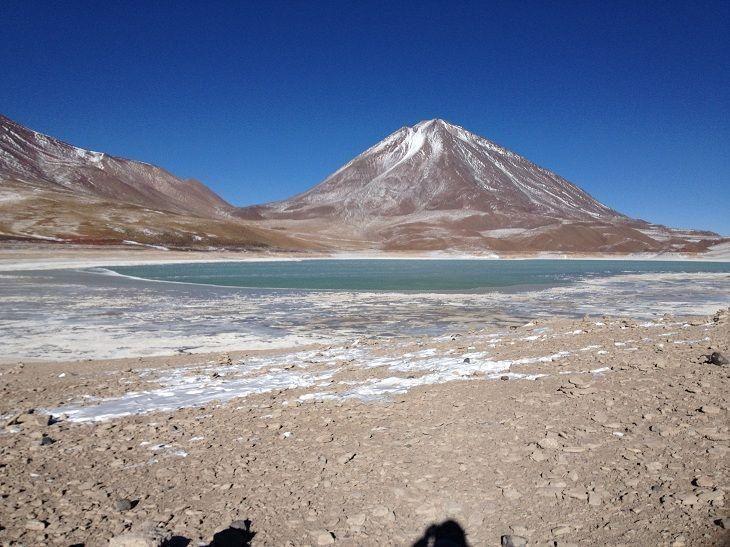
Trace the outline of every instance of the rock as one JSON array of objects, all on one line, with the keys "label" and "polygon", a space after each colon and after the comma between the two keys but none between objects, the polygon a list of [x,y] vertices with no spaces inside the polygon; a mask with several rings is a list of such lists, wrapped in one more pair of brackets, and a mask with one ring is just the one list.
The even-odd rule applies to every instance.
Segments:
[{"label": "rock", "polygon": [[133,530],[114,537],[109,540],[109,547],[162,547],[170,538],[170,534],[164,530],[158,529],[154,523],[147,522],[141,524]]},{"label": "rock", "polygon": [[589,387],[592,382],[592,376],[584,375],[577,375],[575,376],[571,376],[568,378],[568,382],[577,388],[581,389],[585,389]]},{"label": "rock", "polygon": [[566,492],[566,494],[568,497],[576,499],[583,501],[587,501],[589,496],[585,490],[581,489],[572,489]]},{"label": "rock", "polygon": [[505,375],[501,376],[500,375],[500,380],[503,381],[508,381],[510,379],[509,376]]},{"label": "rock", "polygon": [[324,530],[318,530],[311,533],[311,534],[315,541],[318,546],[321,546],[334,544],[334,537],[332,533],[328,531]]},{"label": "rock", "polygon": [[596,507],[601,505],[603,501],[603,499],[601,495],[595,492],[590,492],[588,495],[588,502],[590,506],[592,506]]},{"label": "rock", "polygon": [[646,469],[651,472],[657,472],[661,470],[665,466],[660,462],[650,462],[645,465]]},{"label": "rock", "polygon": [[360,513],[347,517],[347,524],[351,527],[360,527],[364,525],[366,518],[365,514]]},{"label": "rock", "polygon": [[716,524],[720,527],[727,530],[730,529],[730,517],[725,517],[727,518],[721,518],[716,520],[715,523]]},{"label": "rock", "polygon": [[501,535],[501,547],[524,547],[528,545],[527,539],[521,536],[515,535]]},{"label": "rock", "polygon": [[538,446],[543,449],[557,449],[559,446],[558,442],[555,438],[551,437],[546,437],[546,438],[539,440],[537,443]]},{"label": "rock", "polygon": [[548,459],[548,457],[544,452],[535,450],[537,451],[532,452],[530,456],[530,457],[533,461],[540,462],[544,461]]},{"label": "rock", "polygon": [[114,506],[116,510],[122,512],[130,510],[132,507],[132,502],[128,499],[122,498],[118,499],[114,502]]},{"label": "rock", "polygon": [[711,477],[707,476],[698,476],[693,479],[692,484],[696,486],[706,488],[710,488],[714,487],[714,481]]},{"label": "rock", "polygon": [[677,500],[681,502],[682,505],[692,506],[696,505],[699,501],[698,497],[694,494],[689,493],[677,496]]},{"label": "rock", "polygon": [[344,454],[337,458],[337,463],[341,465],[343,465],[353,460],[356,455],[355,453],[346,453],[348,454]]},{"label": "rock", "polygon": [[40,520],[34,519],[29,519],[25,524],[25,529],[33,531],[44,531],[47,525],[46,522]]},{"label": "rock", "polygon": [[721,410],[719,407],[712,405],[704,405],[699,409],[702,413],[710,415],[715,415],[719,414]]},{"label": "rock", "polygon": [[719,366],[727,366],[730,362],[722,353],[718,352],[714,352],[709,356],[708,361],[710,363]]},{"label": "rock", "polygon": [[386,518],[389,514],[390,516],[391,512],[388,507],[381,505],[379,505],[374,507],[371,511],[371,512],[374,517],[381,518]]},{"label": "rock", "polygon": [[704,428],[696,430],[705,437],[710,440],[715,441],[730,441],[730,432],[725,428],[720,429],[712,427],[708,428]]},{"label": "rock", "polygon": [[51,438],[50,436],[44,435],[40,438],[39,445],[42,446],[48,446],[56,442],[55,439]]},{"label": "rock", "polygon": [[662,437],[667,437],[676,435],[678,432],[677,428],[670,426],[661,424],[658,424],[650,426],[650,431],[658,433]]},{"label": "rock", "polygon": [[521,494],[515,489],[511,487],[506,487],[502,489],[502,495],[506,498],[512,500],[516,500],[520,498],[521,498]]},{"label": "rock", "polygon": [[572,532],[572,528],[568,526],[559,526],[557,527],[552,529],[551,532],[554,536],[559,536],[567,534]]},{"label": "rock", "polygon": [[50,416],[46,414],[42,414],[32,409],[26,412],[19,414],[13,416],[5,423],[6,427],[17,425],[21,425],[35,427],[44,427],[50,425],[52,421]]}]

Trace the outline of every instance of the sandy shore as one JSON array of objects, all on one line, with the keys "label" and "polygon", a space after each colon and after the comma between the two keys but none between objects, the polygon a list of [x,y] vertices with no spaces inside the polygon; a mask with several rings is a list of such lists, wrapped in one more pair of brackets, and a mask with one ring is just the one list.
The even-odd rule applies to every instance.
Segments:
[{"label": "sandy shore", "polygon": [[[463,332],[437,338],[413,337],[398,343],[374,338],[350,347],[311,346],[294,350],[1,366],[3,429],[0,439],[0,541],[9,544],[105,545],[109,538],[137,529],[149,536],[174,536],[205,543],[234,521],[250,519],[250,531],[228,533],[253,535],[253,545],[408,545],[420,539],[429,526],[451,520],[458,524],[431,529],[432,533],[463,532],[469,545],[498,545],[502,535],[521,536],[533,544],[721,545],[727,542],[730,434],[728,427],[729,368],[705,362],[710,351],[728,352],[730,341],[727,313],[712,317],[672,318],[642,323],[624,319],[545,320],[510,329]],[[250,388],[274,373],[289,380],[264,392]],[[184,409],[155,410],[182,393]],[[49,426],[43,409],[49,409],[58,421]]]},{"label": "sandy shore", "polygon": [[162,250],[149,247],[129,246],[93,246],[54,244],[13,244],[5,243],[0,246],[0,272],[6,271],[93,267],[115,265],[134,265],[197,262],[293,260],[310,259],[429,259],[434,260],[465,259],[484,260],[507,259],[552,259],[633,260],[730,262],[730,244],[720,246],[714,251],[701,255],[670,253],[659,254],[641,253],[628,255],[610,254],[565,254],[561,253],[497,254],[488,252],[477,254],[437,252],[382,252],[374,251],[318,253],[312,252],[258,251],[192,251]]}]

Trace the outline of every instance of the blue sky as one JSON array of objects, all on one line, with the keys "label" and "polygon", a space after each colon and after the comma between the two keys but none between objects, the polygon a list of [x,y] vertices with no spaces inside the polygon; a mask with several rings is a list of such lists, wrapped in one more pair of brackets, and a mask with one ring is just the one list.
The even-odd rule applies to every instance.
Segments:
[{"label": "blue sky", "polygon": [[493,140],[562,175],[607,204],[627,214],[671,225],[711,229],[730,235],[730,40],[730,2],[689,2],[333,2],[36,2],[5,0],[0,8],[4,28],[0,36],[0,112],[26,125],[84,147],[158,164],[180,176],[199,178],[234,204],[244,205],[287,197],[314,185],[351,158],[400,127],[438,116]]}]

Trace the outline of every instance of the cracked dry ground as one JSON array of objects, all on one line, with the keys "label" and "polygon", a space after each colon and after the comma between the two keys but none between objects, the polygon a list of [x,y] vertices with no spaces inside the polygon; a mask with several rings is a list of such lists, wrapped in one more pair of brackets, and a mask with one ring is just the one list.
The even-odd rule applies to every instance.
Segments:
[{"label": "cracked dry ground", "polygon": [[[40,413],[13,415],[0,437],[0,544],[106,545],[109,539],[143,523],[191,540],[191,545],[211,541],[213,534],[239,519],[250,519],[254,545],[410,545],[432,524],[453,518],[463,529],[471,545],[497,545],[502,535],[521,536],[533,544],[723,545],[729,541],[727,499],[730,435],[727,427],[730,368],[705,362],[709,351],[728,353],[728,315],[720,314],[688,321],[681,336],[694,343],[645,343],[633,351],[613,351],[599,362],[595,353],[576,353],[570,367],[578,371],[610,366],[603,376],[550,374],[537,380],[461,381],[419,387],[389,400],[369,403],[355,400],[297,403],[297,391],[254,395],[225,404],[123,418],[98,424],[56,423],[48,426]],[[108,370],[131,366],[129,362],[2,367],[2,414],[47,405],[50,399],[93,392],[95,385],[109,382]],[[604,327],[588,329],[586,321],[541,322],[557,331],[584,328],[575,345],[604,344],[661,335],[657,330],[621,320],[607,320]],[[195,359],[185,355],[176,361],[150,358],[132,366],[163,367]],[[55,388],[59,370],[75,370],[81,380]],[[548,372],[552,363],[541,363],[518,371]],[[523,340],[525,350],[539,342]],[[524,326],[513,333],[531,334]]]}]

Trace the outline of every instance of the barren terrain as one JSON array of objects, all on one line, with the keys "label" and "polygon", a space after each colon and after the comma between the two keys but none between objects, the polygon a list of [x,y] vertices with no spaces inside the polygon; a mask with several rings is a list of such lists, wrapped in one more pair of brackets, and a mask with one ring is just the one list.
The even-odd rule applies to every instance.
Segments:
[{"label": "barren terrain", "polygon": [[[451,519],[457,523],[431,529],[433,535],[463,530],[470,545],[496,545],[505,534],[537,544],[721,545],[728,540],[728,386],[728,367],[707,362],[712,351],[729,352],[727,312],[710,317],[665,317],[644,323],[616,317],[535,321],[514,329],[459,332],[437,338],[420,336],[394,343],[371,338],[349,346],[309,346],[295,350],[2,366],[1,411],[5,427],[0,437],[0,540],[8,543],[101,545],[133,528],[148,536],[172,536],[206,542],[234,521],[249,519],[254,545],[402,545],[417,541],[429,526]],[[263,393],[250,388],[262,377],[288,379]],[[180,409],[154,410],[179,394],[186,394]]]}]

